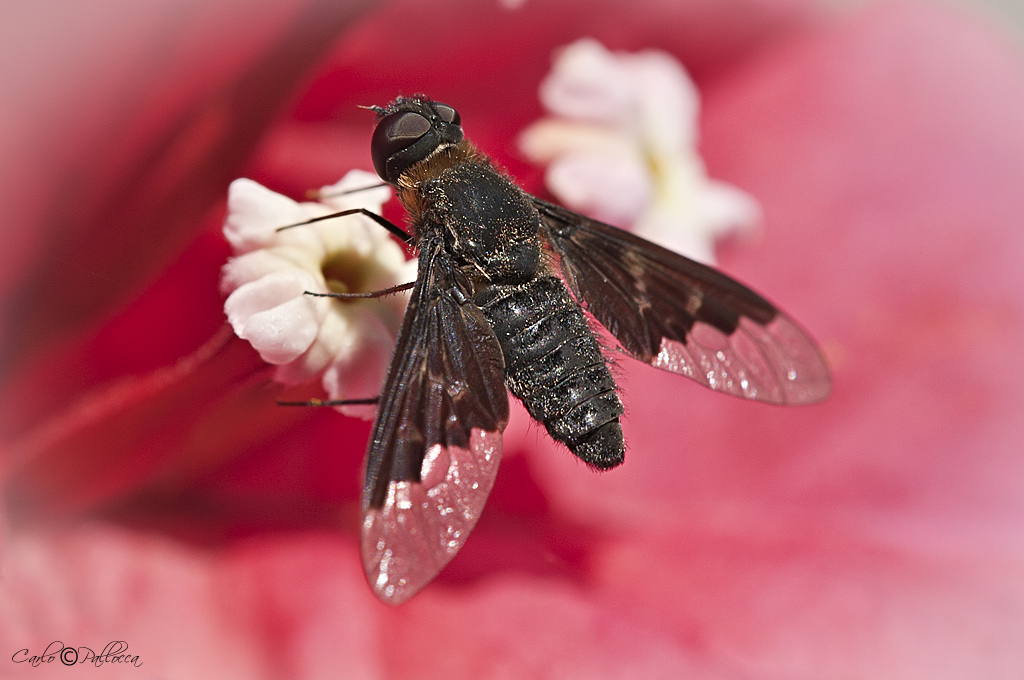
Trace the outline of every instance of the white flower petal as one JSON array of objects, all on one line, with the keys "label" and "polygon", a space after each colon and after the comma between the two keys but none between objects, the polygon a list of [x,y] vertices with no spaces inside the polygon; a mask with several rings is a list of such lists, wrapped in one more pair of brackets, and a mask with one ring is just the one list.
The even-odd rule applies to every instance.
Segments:
[{"label": "white flower petal", "polygon": [[547,163],[562,154],[574,151],[585,150],[600,152],[635,155],[637,151],[634,138],[608,126],[549,118],[541,120],[525,129],[520,135],[518,141],[520,150],[531,160],[538,163]]},{"label": "white flower petal", "polygon": [[643,159],[632,153],[619,154],[578,152],[564,154],[548,166],[546,173],[546,184],[555,196],[567,206],[612,224],[631,225],[643,212],[651,201],[653,190],[648,172],[643,163]]},{"label": "white flower petal", "polygon": [[[365,208],[379,214],[383,206],[392,197],[392,190],[390,186],[382,183],[381,179],[374,173],[356,169],[349,172],[337,183],[323,187],[319,190],[323,203],[338,211],[361,207]],[[357,188],[366,190],[352,192]],[[365,189],[365,187],[376,187],[372,189]]]},{"label": "white flower petal", "polygon": [[[337,223],[344,218],[337,220],[329,220],[295,227],[277,232],[272,242],[265,246],[273,249],[281,256],[290,259],[298,267],[311,272],[317,270],[327,251],[322,232],[337,227]],[[295,223],[329,214],[334,211],[321,204],[309,203],[298,204],[301,215]]]},{"label": "white flower petal", "polygon": [[698,132],[699,94],[694,84],[680,63],[673,56],[658,50],[648,50],[632,55],[620,55],[624,66],[630,71],[639,122],[637,129],[642,132],[645,142],[655,148],[662,147],[675,151],[695,153]]},{"label": "white flower petal", "polygon": [[284,384],[292,385],[308,382],[318,377],[338,359],[338,355],[342,348],[355,341],[351,336],[356,332],[351,323],[351,314],[341,313],[334,309],[321,320],[317,338],[303,354],[287,364],[279,366],[275,374],[275,380]]},{"label": "white flower petal", "polygon": [[529,159],[549,165],[545,178],[548,189],[566,205],[606,222],[629,227],[646,238],[705,262],[713,261],[714,238],[730,229],[747,228],[758,223],[760,212],[755,202],[744,192],[708,178],[697,148],[700,95],[683,67],[667,52],[648,50],[633,54],[611,52],[589,37],[567,46],[558,53],[550,75],[541,83],[540,98],[547,109],[562,118],[541,120],[521,133],[520,147]]},{"label": "white flower petal", "polygon": [[390,270],[401,265],[406,259],[402,249],[383,227],[364,216],[358,214],[339,218],[338,223],[324,228],[320,234],[327,252],[347,251],[358,257],[369,258],[379,262],[383,270]]},{"label": "white flower petal", "polygon": [[[351,335],[353,342],[337,355],[337,360],[323,373],[322,384],[331,399],[352,399],[371,398],[379,396],[382,385],[381,378],[385,373],[393,351],[394,337],[377,319],[365,314],[358,322],[359,330]],[[344,406],[337,409],[346,415],[369,419],[373,417],[376,408],[372,406]]]},{"label": "white flower petal", "polygon": [[258,249],[230,259],[222,268],[221,277],[221,292],[228,295],[240,286],[272,273],[294,269],[294,263],[287,259],[281,257],[271,249]]},{"label": "white flower petal", "polygon": [[290,199],[274,192],[251,180],[242,178],[233,181],[229,187],[228,200],[228,216],[225,222],[223,233],[237,254],[243,253],[266,246],[274,239],[276,228],[304,220],[306,216],[298,204]]},{"label": "white flower petal", "polygon": [[551,112],[564,117],[623,125],[628,124],[634,113],[635,102],[628,72],[604,46],[592,38],[583,38],[565,47],[559,53],[551,73],[541,82],[539,94],[542,104]]},{"label": "white flower petal", "polygon": [[701,196],[700,210],[705,222],[710,225],[714,233],[718,234],[737,229],[750,230],[762,222],[762,214],[759,203],[748,193],[727,183],[709,180]]},{"label": "white flower petal", "polygon": [[701,230],[681,228],[678,212],[656,207],[647,211],[635,225],[633,231],[639,236],[680,254],[706,264],[713,264],[715,260],[713,247],[715,242]]},{"label": "white flower petal", "polygon": [[379,390],[408,295],[400,294],[373,300],[347,301],[303,295],[305,291],[326,292],[331,287],[355,286],[360,291],[378,290],[408,281],[410,266],[401,247],[379,224],[361,214],[308,223],[278,232],[279,228],[358,206],[377,213],[392,191],[387,186],[349,193],[333,194],[380,184],[375,175],[355,170],[338,183],[322,190],[324,203],[298,203],[245,179],[232,183],[225,232],[237,255],[222,268],[221,290],[227,294],[224,310],[237,335],[249,341],[266,362],[278,365],[274,379],[285,384],[297,384],[320,378],[330,368],[332,389],[339,393],[356,388],[359,393]]},{"label": "white flower petal", "polygon": [[241,338],[248,340],[266,362],[273,364],[283,364],[294,361],[312,345],[320,330],[320,322],[316,311],[308,298],[298,297],[270,309],[248,316],[240,332],[236,328],[236,332]]},{"label": "white flower petal", "polygon": [[225,300],[225,312],[230,322],[240,336],[239,329],[246,325],[248,317],[274,308],[293,299],[303,299],[315,310],[320,307],[319,317],[323,316],[323,309],[329,304],[328,300],[315,298],[304,295],[304,291],[324,292],[312,276],[299,270],[292,269],[272,273],[240,286]]}]

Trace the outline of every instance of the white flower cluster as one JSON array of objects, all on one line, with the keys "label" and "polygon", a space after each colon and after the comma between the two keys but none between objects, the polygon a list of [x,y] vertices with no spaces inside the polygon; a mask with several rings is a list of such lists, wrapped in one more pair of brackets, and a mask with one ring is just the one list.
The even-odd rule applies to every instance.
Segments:
[{"label": "white flower cluster", "polygon": [[[278,231],[280,227],[360,206],[378,214],[392,192],[387,186],[349,193],[344,192],[379,184],[380,180],[371,173],[354,170],[336,184],[319,190],[323,203],[296,202],[247,179],[236,180],[229,188],[228,214],[223,231],[235,254],[222,269],[221,290],[227,297],[224,310],[236,334],[251,343],[265,361],[277,366],[276,380],[287,385],[299,384],[319,378],[330,399],[368,398],[378,395],[408,298],[404,293],[373,299],[343,300],[311,296],[305,292],[371,292],[413,280],[417,261],[407,260],[402,249],[382,227],[363,215],[352,215]],[[373,407],[347,406],[340,408],[345,414],[369,417]]]},{"label": "white flower cluster", "polygon": [[540,101],[552,115],[526,129],[519,140],[523,153],[534,162],[547,163],[546,182],[549,190],[568,207],[619,226],[629,226],[636,234],[702,262],[714,261],[714,239],[730,229],[754,227],[760,220],[760,209],[752,197],[735,187],[709,178],[697,149],[699,101],[698,92],[678,60],[663,51],[647,50],[636,53],[612,53],[594,39],[584,38],[563,48],[540,88]]}]

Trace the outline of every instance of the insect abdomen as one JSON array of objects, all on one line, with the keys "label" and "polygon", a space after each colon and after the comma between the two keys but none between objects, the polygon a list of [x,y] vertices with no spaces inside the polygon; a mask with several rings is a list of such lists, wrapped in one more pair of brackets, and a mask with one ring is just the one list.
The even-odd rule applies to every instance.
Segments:
[{"label": "insect abdomen", "polygon": [[506,364],[506,383],[511,392],[522,401],[533,418],[544,424],[552,438],[565,444],[573,453],[592,466],[606,470],[623,462],[624,446],[619,418],[623,413],[623,407],[603,355],[579,305],[573,300],[562,282],[554,276],[541,276],[525,283],[487,286],[478,292],[476,301],[493,327],[503,351]]}]

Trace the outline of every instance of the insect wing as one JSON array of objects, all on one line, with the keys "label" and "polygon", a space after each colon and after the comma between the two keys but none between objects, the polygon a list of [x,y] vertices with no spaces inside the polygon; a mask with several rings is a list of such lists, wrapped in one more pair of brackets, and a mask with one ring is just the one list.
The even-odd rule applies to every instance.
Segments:
[{"label": "insect wing", "polygon": [[632,356],[653,366],[689,377],[714,389],[740,397],[777,404],[806,404],[823,400],[830,391],[829,371],[813,340],[797,324],[761,296],[722,273],[620,229],[583,216],[534,197],[553,249],[560,255],[562,272],[574,293]]},{"label": "insect wing", "polygon": [[508,420],[508,399],[504,381],[504,360],[497,338],[481,312],[468,298],[469,286],[442,248],[422,243],[417,277],[388,372],[368,451],[363,495],[362,554],[367,579],[379,598],[390,604],[401,604],[430,582],[461,548],[480,515],[497,473],[501,451],[501,434]]}]

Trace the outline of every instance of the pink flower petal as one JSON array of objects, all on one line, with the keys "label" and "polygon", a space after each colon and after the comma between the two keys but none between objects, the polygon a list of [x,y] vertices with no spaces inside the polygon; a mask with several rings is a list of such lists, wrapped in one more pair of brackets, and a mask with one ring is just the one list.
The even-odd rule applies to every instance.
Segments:
[{"label": "pink flower petal", "polygon": [[[72,532],[56,529],[13,535],[6,546],[5,592],[0,593],[0,641],[38,653],[57,636],[66,644],[101,648],[111,640],[126,640],[129,653],[138,654],[141,666],[109,664],[97,668],[31,667],[12,677],[57,678],[70,671],[85,670],[102,677],[126,678],[154,673],[176,677],[213,677],[243,680],[262,677],[331,678],[342,668],[347,677],[380,677],[384,665],[378,651],[387,634],[380,622],[382,607],[365,588],[357,545],[343,536],[323,532],[242,542],[228,549],[202,550],[164,537],[100,525],[85,525]],[[55,609],[52,602],[73,602],[75,606]],[[12,664],[6,672],[22,671]],[[4,596],[17,591],[17,600]]]},{"label": "pink flower petal", "polygon": [[[716,396],[623,359],[626,409],[627,465],[604,475],[581,475],[579,465],[542,443],[534,456],[546,488],[576,518],[594,523],[631,516],[638,527],[648,524],[650,514],[700,517],[720,508],[727,518],[738,508],[797,504],[813,513],[853,513],[864,521],[893,512],[978,513],[1002,523],[1024,519],[1024,497],[1016,484],[1022,465],[1011,442],[1020,420],[1009,404],[1020,403],[1024,366],[1014,349],[1024,337],[1024,276],[1014,263],[1024,247],[1017,224],[1024,205],[1010,178],[1024,176],[1024,134],[1010,121],[1024,112],[1024,88],[1016,54],[989,41],[984,32],[947,15],[917,7],[877,11],[856,24],[793,44],[783,52],[769,54],[708,94],[707,146],[714,173],[746,186],[764,203],[767,222],[763,246],[732,251],[724,267],[783,303],[823,341],[835,368],[835,392],[827,403],[810,408],[779,411]],[[958,49],[933,55],[934,45],[949,43]],[[853,97],[850,91],[871,83],[866,95]]]},{"label": "pink flower petal", "polygon": [[423,595],[406,608],[407,614],[388,623],[397,626],[392,632],[411,644],[390,646],[385,650],[395,677],[444,678],[498,677],[667,678],[724,679],[700,650],[687,649],[679,642],[686,632],[667,630],[650,611],[637,610],[614,598],[557,582],[511,574],[454,596]]}]

